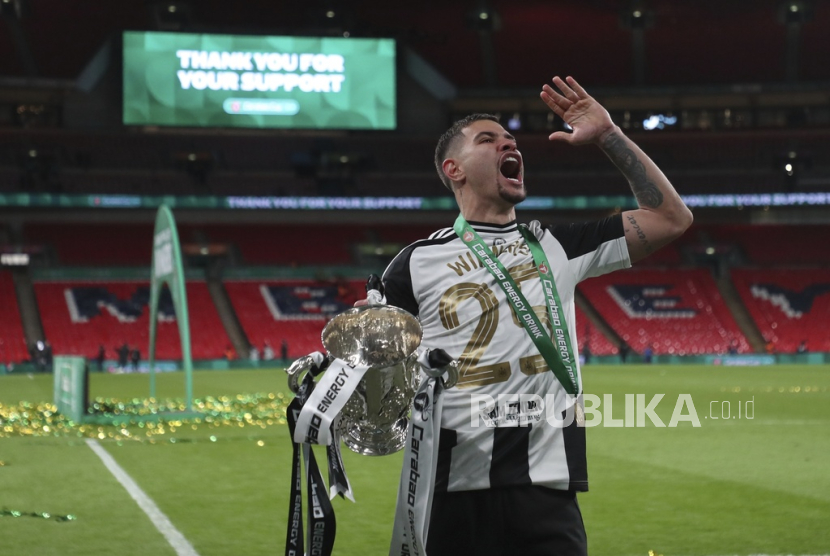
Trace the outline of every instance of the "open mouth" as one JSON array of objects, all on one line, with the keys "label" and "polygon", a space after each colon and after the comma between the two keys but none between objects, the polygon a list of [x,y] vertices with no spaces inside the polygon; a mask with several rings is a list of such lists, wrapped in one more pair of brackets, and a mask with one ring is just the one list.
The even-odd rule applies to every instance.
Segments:
[{"label": "open mouth", "polygon": [[516,151],[505,152],[500,158],[499,163],[499,170],[501,174],[511,182],[517,184],[522,184],[523,174],[523,163],[521,155]]}]

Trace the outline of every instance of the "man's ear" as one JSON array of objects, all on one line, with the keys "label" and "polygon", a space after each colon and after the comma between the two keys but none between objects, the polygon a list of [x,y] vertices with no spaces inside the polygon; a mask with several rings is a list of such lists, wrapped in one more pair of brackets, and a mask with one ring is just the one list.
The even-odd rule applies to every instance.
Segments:
[{"label": "man's ear", "polygon": [[459,167],[454,159],[448,158],[443,161],[442,165],[442,169],[445,175],[453,182],[457,182],[464,178],[464,174],[463,170]]}]

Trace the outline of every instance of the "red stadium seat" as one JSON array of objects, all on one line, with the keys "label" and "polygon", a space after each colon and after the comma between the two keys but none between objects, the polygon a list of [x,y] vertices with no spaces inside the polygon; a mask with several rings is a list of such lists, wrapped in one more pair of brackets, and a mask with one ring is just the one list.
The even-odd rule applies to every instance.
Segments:
[{"label": "red stadium seat", "polygon": [[[322,330],[332,313],[310,311],[276,314],[274,308],[268,305],[274,301],[266,299],[263,289],[269,286],[292,288],[312,288],[327,285],[323,283],[307,280],[292,281],[233,281],[225,282],[225,287],[242,326],[250,342],[262,351],[265,341],[269,343],[279,358],[280,347],[283,340],[288,343],[288,354],[291,359],[315,351],[322,350],[320,335]],[[351,306],[355,300],[365,296],[363,292],[364,282],[359,280],[353,280],[341,284],[340,298],[343,305],[338,305],[338,311]]]},{"label": "red stadium seat", "polygon": [[[67,289],[93,286],[102,287],[120,299],[130,299],[140,287],[148,287],[149,283],[135,282],[38,282],[34,285],[46,338],[52,343],[55,354],[81,355],[87,357],[95,357],[101,344],[105,347],[109,359],[115,359],[114,349],[125,342],[131,347],[139,346],[143,360],[147,358],[149,343],[149,308],[144,304],[138,317],[129,323],[105,310],[86,322],[74,322],[67,296]],[[187,281],[187,294],[191,335],[191,351],[194,359],[220,359],[230,342],[204,282]],[[158,322],[157,345],[157,359],[181,360],[181,348],[177,322]]]},{"label": "red stadium seat", "polygon": [[16,363],[28,360],[29,356],[21,321],[14,284],[11,273],[7,271],[0,271],[0,307],[2,307],[2,317],[0,317],[0,365],[8,363]]},{"label": "red stadium seat", "polygon": [[610,326],[639,354],[650,344],[656,354],[690,355],[714,353],[725,353],[733,340],[737,342],[739,353],[750,352],[750,347],[721,297],[716,284],[708,270],[700,269],[678,270],[659,270],[646,269],[619,272],[588,280],[580,284],[579,289]]},{"label": "red stadium seat", "polygon": [[792,269],[732,269],[733,281],[743,301],[764,338],[772,342],[777,352],[790,353],[795,352],[802,341],[806,341],[809,351],[830,351],[830,337],[827,333],[827,324],[830,319],[830,270],[813,268]]},{"label": "red stadium seat", "polygon": [[612,355],[618,352],[617,347],[608,340],[602,332],[592,325],[586,314],[576,305],[576,320],[578,344],[580,353],[584,353],[586,345],[589,346],[591,355]]}]

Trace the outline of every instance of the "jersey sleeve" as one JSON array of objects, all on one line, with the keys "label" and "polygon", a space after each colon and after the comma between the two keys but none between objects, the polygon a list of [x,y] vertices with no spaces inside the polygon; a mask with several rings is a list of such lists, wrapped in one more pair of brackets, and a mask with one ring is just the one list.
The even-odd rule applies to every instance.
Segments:
[{"label": "jersey sleeve", "polygon": [[382,280],[384,285],[385,295],[387,303],[405,310],[415,316],[419,316],[419,306],[414,294],[413,289],[410,267],[410,262],[413,250],[411,247],[404,250],[397,255],[388,266],[383,275]]},{"label": "jersey sleeve", "polygon": [[569,266],[575,277],[577,282],[631,266],[630,258],[624,232],[621,213],[597,221],[591,222],[549,226],[547,228],[563,247],[569,260]]}]

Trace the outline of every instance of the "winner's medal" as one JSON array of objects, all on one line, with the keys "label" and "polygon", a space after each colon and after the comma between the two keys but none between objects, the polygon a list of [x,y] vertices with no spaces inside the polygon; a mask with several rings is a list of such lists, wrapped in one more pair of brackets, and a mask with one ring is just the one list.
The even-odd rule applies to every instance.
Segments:
[{"label": "winner's medal", "polygon": [[585,419],[584,410],[580,401],[577,399],[574,404],[574,408],[575,418],[577,426],[582,427],[585,425]]}]

